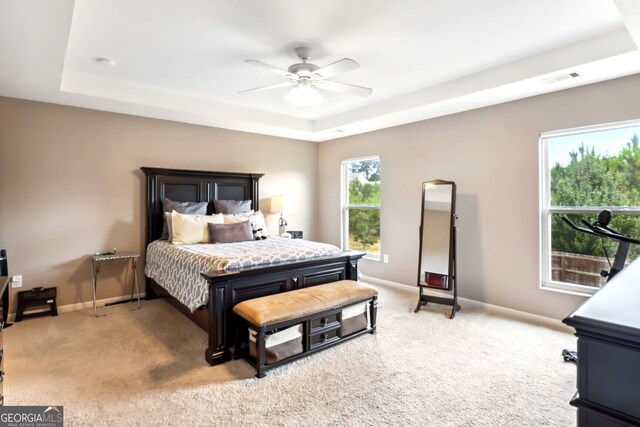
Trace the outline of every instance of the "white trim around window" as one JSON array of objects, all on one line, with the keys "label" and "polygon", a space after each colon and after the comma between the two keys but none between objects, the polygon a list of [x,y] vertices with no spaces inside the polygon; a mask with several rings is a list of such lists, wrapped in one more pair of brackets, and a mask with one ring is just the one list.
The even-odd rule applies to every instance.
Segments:
[{"label": "white trim around window", "polygon": [[634,120],[607,124],[588,126],[544,133],[540,134],[539,157],[540,164],[539,173],[539,180],[540,190],[539,201],[540,225],[539,229],[540,247],[539,253],[540,259],[540,287],[543,289],[577,295],[588,296],[593,295],[599,288],[591,286],[563,282],[552,279],[551,218],[553,214],[586,214],[595,218],[602,209],[610,209],[614,215],[640,215],[640,208],[634,207],[608,206],[578,206],[574,207],[552,206],[551,201],[550,174],[554,165],[550,164],[549,142],[555,138],[628,128],[640,127],[640,120]]},{"label": "white trim around window", "polygon": [[[378,205],[358,204],[349,204],[349,194],[348,165],[357,162],[375,160],[380,162],[380,156],[368,156],[348,159],[341,161],[341,244],[343,250],[350,250],[349,245],[349,209],[374,210],[378,210],[381,216],[382,194],[380,194],[380,201]],[[381,247],[382,243],[380,240],[380,251],[377,253],[366,252],[365,259],[380,261],[382,252]]]}]

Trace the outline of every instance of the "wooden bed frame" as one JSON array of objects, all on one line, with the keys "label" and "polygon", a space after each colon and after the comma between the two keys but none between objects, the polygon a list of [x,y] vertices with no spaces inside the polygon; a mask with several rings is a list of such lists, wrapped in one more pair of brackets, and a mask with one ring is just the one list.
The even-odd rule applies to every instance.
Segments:
[{"label": "wooden bed frame", "polygon": [[[208,346],[205,352],[205,360],[212,365],[223,363],[231,359],[235,343],[236,321],[231,309],[238,303],[249,299],[346,279],[357,280],[358,270],[358,260],[365,254],[360,252],[343,252],[341,254],[295,262],[225,271],[202,272],[209,285],[208,304],[192,312],[148,276],[145,281],[145,299],[164,298],[208,333]],[[177,201],[209,201],[208,214],[213,213],[213,200],[252,200],[252,209],[259,210],[259,180],[263,174],[198,171],[141,167],[146,176],[146,245],[162,236],[163,212],[161,199],[165,197]]]}]

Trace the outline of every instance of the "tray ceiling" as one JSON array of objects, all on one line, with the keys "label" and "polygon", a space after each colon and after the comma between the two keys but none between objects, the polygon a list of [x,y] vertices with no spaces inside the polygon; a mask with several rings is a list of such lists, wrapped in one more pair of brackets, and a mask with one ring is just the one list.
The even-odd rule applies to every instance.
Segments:
[{"label": "tray ceiling", "polygon": [[[321,2],[238,0],[231,2],[223,0],[133,0],[119,3],[109,0],[29,0],[0,1],[0,95],[300,139],[322,141],[619,77],[640,72],[640,2],[633,0],[447,0],[406,0],[400,3],[381,0],[326,0]],[[324,103],[312,108],[297,108],[284,101],[288,88],[238,95],[238,91],[282,82],[284,78],[244,62],[253,58],[284,69],[298,61],[293,48],[307,45],[315,50],[311,61],[321,67],[345,57],[357,61],[361,68],[335,77],[330,80],[374,88],[368,98],[323,91]],[[97,62],[96,58],[111,58],[116,66]]]}]

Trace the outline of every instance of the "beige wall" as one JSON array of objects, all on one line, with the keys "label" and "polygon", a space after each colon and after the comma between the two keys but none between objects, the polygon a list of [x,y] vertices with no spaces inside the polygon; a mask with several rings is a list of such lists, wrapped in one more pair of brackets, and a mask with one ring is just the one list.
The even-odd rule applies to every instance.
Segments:
[{"label": "beige wall", "polygon": [[583,302],[585,298],[539,289],[538,145],[540,132],[640,118],[640,75],[630,77],[550,94],[323,143],[319,153],[319,215],[321,240],[340,245],[340,162],[345,159],[374,155],[380,155],[382,167],[381,197],[382,201],[381,222],[382,254],[389,254],[389,264],[364,259],[360,268],[366,275],[415,286],[418,260],[421,182],[437,178],[456,181],[458,194],[458,282],[461,296],[523,311],[561,319]]},{"label": "beige wall", "polygon": [[[417,276],[421,182],[436,178],[455,180],[458,186],[459,241],[458,262],[460,296],[533,313],[561,319],[583,302],[584,298],[538,289],[538,134],[550,130],[640,118],[640,75],[617,80],[323,143],[313,143],[12,99],[0,98],[0,248],[8,249],[11,274],[22,274],[26,289],[36,286],[58,286],[60,305],[91,300],[89,253],[111,249],[144,251],[144,182],[139,166],[266,173],[261,182],[262,199],[282,192],[295,203],[295,211],[287,215],[290,229],[302,229],[307,237],[340,245],[340,161],[351,158],[380,154],[382,165],[382,252],[390,257],[389,264],[364,259],[360,269],[367,275],[414,286]],[[122,265],[103,268],[99,299],[127,294],[119,283],[125,271]],[[271,232],[277,231],[276,215],[266,216]]]},{"label": "beige wall", "polygon": [[[0,98],[0,247],[8,250],[10,274],[23,274],[24,290],[37,286],[58,286],[58,305],[91,301],[89,254],[110,249],[144,251],[144,175],[138,170],[141,166],[264,173],[261,183],[262,208],[269,207],[264,198],[281,193],[296,204],[294,211],[286,216],[291,230],[304,230],[305,237],[317,238],[317,143],[292,140],[178,123],[5,98]],[[124,290],[117,280],[125,274],[125,267],[116,264],[103,266],[98,298],[107,298],[127,293],[129,282]],[[277,215],[266,215],[271,232],[277,232]],[[143,278],[143,268],[140,262],[139,275]]]}]

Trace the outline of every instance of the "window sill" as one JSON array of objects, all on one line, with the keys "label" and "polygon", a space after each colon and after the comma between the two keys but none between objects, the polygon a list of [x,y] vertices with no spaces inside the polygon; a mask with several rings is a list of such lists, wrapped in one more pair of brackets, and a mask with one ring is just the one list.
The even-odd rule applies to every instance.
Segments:
[{"label": "window sill", "polygon": [[596,293],[600,288],[591,287],[587,286],[575,285],[559,282],[549,282],[540,284],[540,289],[547,291],[557,292],[560,293],[579,296],[586,297],[590,297]]},{"label": "window sill", "polygon": [[371,254],[367,253],[363,258],[368,260],[377,261],[381,261],[381,258],[379,254]]}]

